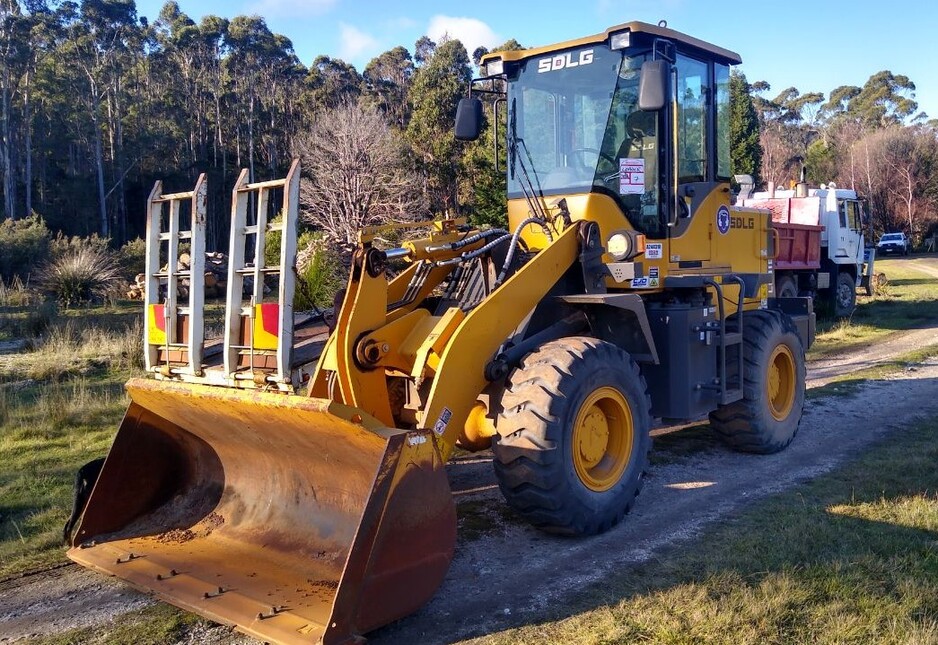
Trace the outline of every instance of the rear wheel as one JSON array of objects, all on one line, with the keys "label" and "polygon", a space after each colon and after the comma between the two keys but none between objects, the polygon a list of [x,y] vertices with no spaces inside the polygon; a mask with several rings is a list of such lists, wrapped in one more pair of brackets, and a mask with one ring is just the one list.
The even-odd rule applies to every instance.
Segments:
[{"label": "rear wheel", "polygon": [[710,422],[717,435],[727,444],[739,451],[767,454],[780,451],[790,444],[797,432],[803,411],[805,391],[805,367],[803,347],[795,326],[789,317],[775,311],[758,311],[744,315],[744,367],[743,400],[720,407],[710,414]]},{"label": "rear wheel", "polygon": [[650,442],[650,403],[643,378],[628,354],[614,345],[588,337],[572,337],[548,343],[528,356],[512,374],[502,400],[502,410],[497,423],[498,435],[493,445],[495,472],[506,502],[537,527],[550,532],[575,535],[587,535],[603,532],[618,522],[630,508],[642,485]]},{"label": "rear wheel", "polygon": [[776,297],[784,297],[786,298],[798,296],[798,288],[794,277],[786,275],[778,278],[776,285]]},{"label": "rear wheel", "polygon": [[844,318],[852,315],[856,306],[856,288],[855,279],[850,273],[838,273],[837,282],[833,294],[833,300],[834,316]]}]

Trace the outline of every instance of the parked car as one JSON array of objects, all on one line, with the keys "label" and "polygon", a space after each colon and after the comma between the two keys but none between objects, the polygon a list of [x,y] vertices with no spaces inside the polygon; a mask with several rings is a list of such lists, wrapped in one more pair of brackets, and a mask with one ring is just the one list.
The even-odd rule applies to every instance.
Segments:
[{"label": "parked car", "polygon": [[910,251],[910,241],[902,231],[897,233],[887,233],[882,235],[877,245],[877,251],[884,254],[893,252],[908,255]]}]

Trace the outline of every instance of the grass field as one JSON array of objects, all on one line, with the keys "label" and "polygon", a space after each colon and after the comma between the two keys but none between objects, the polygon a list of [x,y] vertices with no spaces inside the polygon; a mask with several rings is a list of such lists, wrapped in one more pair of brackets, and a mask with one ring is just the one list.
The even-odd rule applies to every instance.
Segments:
[{"label": "grass field", "polygon": [[84,463],[106,453],[128,402],[123,392],[123,383],[140,368],[142,349],[140,326],[133,306],[85,311],[82,319],[69,312],[50,321],[42,337],[28,339],[31,350],[0,356],[0,495],[0,577],[63,560],[62,528],[70,510],[74,473]]},{"label": "grass field", "polygon": [[[938,319],[938,278],[915,269],[909,260],[886,259],[877,261],[875,270],[887,274],[888,284],[872,297],[859,295],[856,311],[851,318],[845,320],[819,319],[817,340],[808,354],[809,358],[819,358],[856,348],[883,339],[897,331],[913,329]],[[938,263],[931,261],[931,266],[938,268]]]},{"label": "grass field", "polygon": [[[938,642],[938,499],[938,456],[932,442],[937,425],[926,423],[833,474],[757,505],[732,523],[714,529],[691,548],[657,562],[640,571],[587,591],[576,606],[567,608],[552,621],[481,639],[485,643],[545,642],[596,643],[658,642],[677,643],[718,642]],[[0,342],[26,338],[26,351],[0,355],[0,573],[0,578],[64,560],[60,530],[71,506],[72,478],[78,466],[106,452],[128,403],[121,385],[140,369],[142,349],[138,302],[62,312],[0,293]],[[851,322],[823,324],[812,356],[836,353],[938,319],[938,282],[894,260],[879,264],[891,280],[884,293],[862,299]],[[164,642],[196,619],[160,605],[134,613],[116,632],[112,626],[59,634],[51,642]],[[927,347],[868,373],[855,374],[823,394],[852,395],[848,384],[879,376],[935,354]],[[664,463],[713,440],[708,428],[695,430],[693,445],[667,448],[667,439],[656,440],[656,460]],[[465,527],[484,534],[485,525]]]},{"label": "grass field", "polygon": [[602,585],[585,590],[574,605],[561,608],[552,620],[470,641],[479,645],[518,643],[933,643],[938,642],[938,447],[938,419],[889,438],[853,462],[810,483],[760,502],[734,519],[706,532],[689,548],[662,555],[639,570],[605,579]]}]

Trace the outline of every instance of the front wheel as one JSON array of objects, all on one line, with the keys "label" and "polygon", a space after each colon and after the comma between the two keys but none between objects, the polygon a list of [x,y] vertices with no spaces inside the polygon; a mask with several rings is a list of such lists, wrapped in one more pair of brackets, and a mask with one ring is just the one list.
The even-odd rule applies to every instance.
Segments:
[{"label": "front wheel", "polygon": [[744,314],[743,354],[744,362],[743,399],[734,403],[720,407],[710,414],[710,423],[719,438],[736,450],[765,454],[777,452],[788,446],[796,435],[803,411],[806,373],[803,347],[796,328],[788,316],[774,311],[759,311]]},{"label": "front wheel", "polygon": [[626,352],[611,344],[588,337],[571,337],[547,343],[524,359],[523,364],[511,374],[502,402],[493,449],[495,473],[507,503],[538,528],[552,533],[587,535],[603,532],[618,522],[628,511],[641,488],[650,446],[650,401],[638,367]]},{"label": "front wheel", "polygon": [[833,294],[834,316],[841,318],[846,318],[852,315],[856,306],[856,288],[855,279],[851,274],[843,272],[838,274],[837,280]]}]

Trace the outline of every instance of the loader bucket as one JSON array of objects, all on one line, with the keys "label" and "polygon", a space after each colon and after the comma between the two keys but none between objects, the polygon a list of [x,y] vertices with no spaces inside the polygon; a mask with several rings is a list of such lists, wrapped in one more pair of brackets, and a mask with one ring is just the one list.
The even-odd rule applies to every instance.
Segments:
[{"label": "loader bucket", "polygon": [[284,643],[351,643],[364,633],[415,611],[429,600],[445,577],[455,545],[455,509],[441,459],[430,432],[387,429],[357,410],[325,400],[254,391],[135,379],[126,385],[132,400],[89,500],[69,557],[81,564],[118,577],[173,604],[236,628],[264,641]]}]

